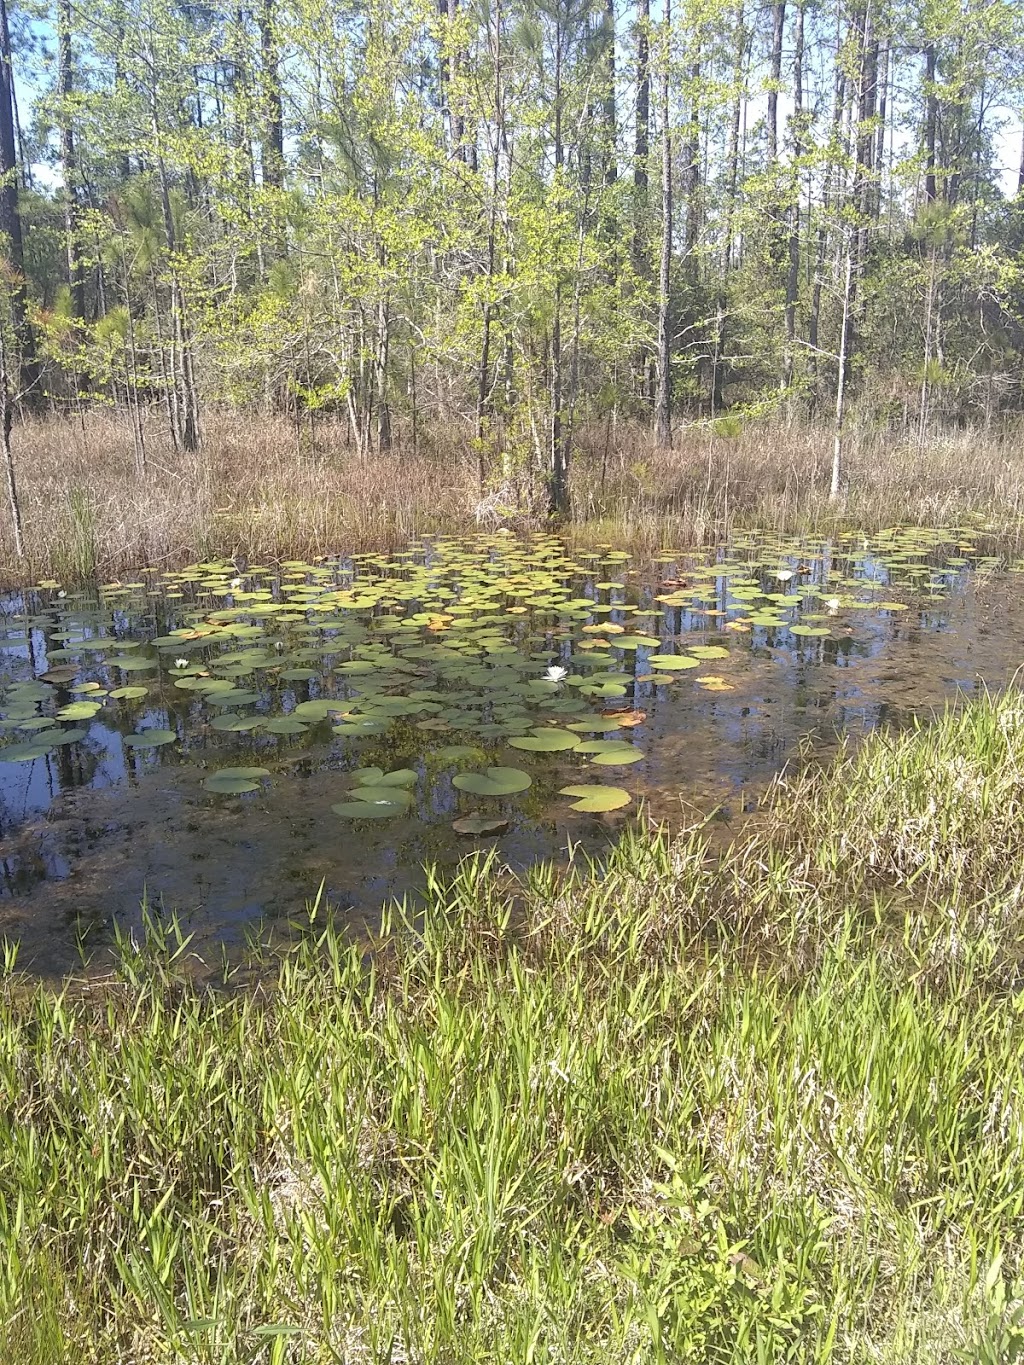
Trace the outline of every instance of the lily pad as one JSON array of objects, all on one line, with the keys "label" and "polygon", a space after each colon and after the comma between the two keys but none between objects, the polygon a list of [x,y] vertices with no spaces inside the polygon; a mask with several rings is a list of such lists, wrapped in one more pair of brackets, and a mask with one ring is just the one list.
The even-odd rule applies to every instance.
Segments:
[{"label": "lily pad", "polygon": [[647,662],[650,667],[662,671],[683,671],[699,667],[700,660],[687,655],[675,655],[653,654],[648,656]]},{"label": "lily pad", "polygon": [[265,728],[269,733],[285,735],[306,733],[309,727],[301,720],[292,716],[277,716],[267,721]]},{"label": "lily pad", "polygon": [[205,790],[220,794],[242,794],[257,790],[260,784],[259,779],[270,776],[269,770],[258,767],[235,767],[222,769],[206,778],[203,783]]},{"label": "lily pad", "polygon": [[51,752],[54,746],[53,741],[47,741],[37,738],[30,741],[12,744],[0,749],[0,762],[24,762],[31,761],[44,756]]},{"label": "lily pad", "polygon": [[109,693],[110,699],[121,700],[135,700],[143,698],[147,695],[148,690],[145,686],[131,685],[126,685],[113,690]]},{"label": "lily pad", "polygon": [[577,752],[585,755],[593,763],[603,766],[611,766],[628,765],[642,760],[646,756],[642,750],[624,741],[589,741],[580,745]]},{"label": "lily pad", "polygon": [[458,818],[452,822],[452,827],[455,832],[461,835],[472,836],[479,836],[497,834],[502,832],[508,828],[509,819],[482,816],[478,812],[467,816]]},{"label": "lily pad", "polygon": [[101,708],[101,703],[84,700],[69,703],[57,712],[57,718],[67,720],[80,720],[93,718]]},{"label": "lily pad", "polygon": [[452,780],[454,786],[460,790],[476,795],[496,798],[514,794],[525,790],[532,785],[532,779],[526,771],[511,767],[496,766],[490,767],[483,773],[469,773],[456,775]]},{"label": "lily pad", "polygon": [[533,734],[510,738],[508,742],[510,747],[530,752],[549,753],[576,749],[580,742],[579,737],[567,730],[550,728],[535,730]]},{"label": "lily pad", "polygon": [[126,747],[141,748],[150,748],[159,747],[176,741],[177,737],[176,732],[166,729],[154,728],[124,736],[123,743]]},{"label": "lily pad", "polygon": [[400,769],[385,773],[380,767],[369,767],[354,770],[351,775],[356,778],[361,786],[381,786],[402,788],[414,785],[418,775],[413,769]]},{"label": "lily pad", "polygon": [[575,798],[572,805],[573,810],[591,813],[604,813],[623,807],[631,802],[632,798],[629,792],[617,787],[600,784],[582,784],[561,788],[559,794]]}]

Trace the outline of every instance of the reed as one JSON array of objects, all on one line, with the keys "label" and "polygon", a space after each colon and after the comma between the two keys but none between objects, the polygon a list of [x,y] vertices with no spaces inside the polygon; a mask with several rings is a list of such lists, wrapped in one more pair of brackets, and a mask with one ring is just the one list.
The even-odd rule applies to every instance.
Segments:
[{"label": "reed", "polygon": [[[76,418],[29,419],[15,429],[14,444],[25,525],[26,560],[19,562],[7,523],[0,527],[0,575],[10,584],[47,577],[119,577],[149,563],[171,568],[210,555],[235,555],[253,562],[369,549],[386,550],[424,532],[465,532],[467,526],[528,528],[546,525],[546,502],[537,475],[513,469],[481,491],[475,458],[449,428],[424,432],[415,452],[405,448],[361,455],[348,445],[345,425],[322,418],[313,444],[282,418],[210,412],[200,452],[187,456],[171,452],[154,417],[149,421],[147,470],[138,475],[130,430],[116,415],[96,410]],[[837,504],[827,497],[831,437],[826,426],[730,425],[731,436],[705,424],[680,429],[673,451],[656,450],[638,424],[583,427],[573,465],[574,535],[585,541],[614,540],[640,551],[712,542],[736,526],[819,533],[850,526],[868,531],[907,521],[933,526],[973,521],[1017,547],[1024,510],[1024,476],[1016,428],[935,437],[922,447],[865,429],[852,441],[846,491]]]},{"label": "reed", "polygon": [[1021,1028],[1021,798],[1024,791],[1024,699],[1014,690],[896,738],[879,734],[823,769],[810,764],[777,783],[751,831],[718,853],[702,827],[676,835],[630,825],[601,865],[539,866],[518,881],[483,854],[467,859],[451,882],[431,879],[423,908],[389,907],[373,954],[346,939],[317,900],[283,957],[257,953],[245,974],[199,979],[181,926],[151,917],[145,943],[121,942],[116,973],[51,989],[20,979],[9,947],[0,1001],[0,1348],[17,1362],[588,1362],[1005,1362],[1024,1352],[1024,1032]]}]

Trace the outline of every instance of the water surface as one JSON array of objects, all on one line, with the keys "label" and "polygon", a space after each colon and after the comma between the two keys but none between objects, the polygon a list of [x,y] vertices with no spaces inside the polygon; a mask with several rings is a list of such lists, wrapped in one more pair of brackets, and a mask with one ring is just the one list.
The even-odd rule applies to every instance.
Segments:
[{"label": "water surface", "polygon": [[[261,567],[213,561],[170,574],[143,569],[133,581],[75,589],[41,583],[0,602],[0,933],[22,941],[22,964],[56,972],[75,964],[79,942],[95,953],[109,940],[111,922],[137,923],[143,897],[157,913],[177,910],[199,943],[236,947],[254,926],[284,922],[323,881],[331,903],[371,920],[383,898],[417,888],[425,861],[450,864],[474,846],[496,846],[513,868],[564,850],[570,840],[596,850],[643,804],[652,817],[676,822],[711,813],[734,826],[804,739],[826,753],[841,736],[908,719],[962,693],[1005,685],[1021,660],[1022,612],[1018,571],[959,530],[914,530],[812,543],[748,534],[710,552],[670,551],[644,564],[613,548],[574,553],[555,537],[490,535],[412,545],[400,553]],[[465,819],[495,826],[492,834],[455,832]]]}]

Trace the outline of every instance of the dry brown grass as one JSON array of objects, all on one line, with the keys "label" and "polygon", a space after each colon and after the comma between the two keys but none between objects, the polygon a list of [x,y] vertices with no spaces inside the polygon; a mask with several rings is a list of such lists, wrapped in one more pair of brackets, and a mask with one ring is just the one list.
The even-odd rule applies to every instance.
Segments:
[{"label": "dry brown grass", "polygon": [[[98,411],[81,418],[31,419],[15,429],[14,444],[24,516],[27,562],[17,563],[6,517],[0,533],[0,574],[10,583],[47,577],[118,576],[145,563],[171,567],[205,556],[235,555],[252,562],[394,546],[422,533],[538,524],[544,499],[524,496],[522,479],[480,495],[475,457],[437,438],[429,455],[400,450],[360,458],[346,441],[344,427],[321,424],[315,450],[297,446],[294,429],[284,418],[208,414],[203,449],[190,457],[173,453],[155,420],[147,438],[149,465],[145,478],[137,478],[128,423]],[[670,544],[706,543],[734,525],[817,532],[841,524],[871,530],[897,522],[941,525],[974,516],[1016,543],[1024,520],[1024,471],[1018,431],[936,437],[920,452],[866,432],[851,441],[847,492],[837,505],[826,497],[831,444],[828,427],[750,426],[731,439],[699,426],[681,429],[673,451],[657,451],[638,425],[623,425],[582,429],[573,472],[577,533],[582,539],[613,539],[642,550]]]}]

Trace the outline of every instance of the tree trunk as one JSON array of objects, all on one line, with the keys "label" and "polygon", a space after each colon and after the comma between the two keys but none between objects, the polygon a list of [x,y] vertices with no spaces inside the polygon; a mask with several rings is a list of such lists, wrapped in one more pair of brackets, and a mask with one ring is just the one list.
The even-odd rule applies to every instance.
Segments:
[{"label": "tree trunk", "polygon": [[778,159],[778,97],[781,80],[782,54],[786,5],[785,0],[777,0],[772,6],[772,38],[770,62],[770,82],[768,91],[766,124],[767,132],[767,154],[769,171],[776,167]]},{"label": "tree trunk", "polygon": [[24,555],[22,520],[11,443],[13,408],[6,341],[0,325],[0,438],[3,448],[8,496],[16,554],[20,560]]},{"label": "tree trunk", "polygon": [[76,158],[73,117],[71,102],[73,95],[73,74],[71,40],[71,0],[60,0],[58,15],[58,92],[60,99],[60,135],[64,196],[66,246],[71,308],[72,317],[79,323],[85,320],[85,283],[79,235],[78,171]]},{"label": "tree trunk", "polygon": [[661,104],[662,134],[662,234],[659,276],[658,308],[656,425],[656,441],[661,446],[671,448],[672,440],[671,417],[672,393],[671,358],[672,342],[670,320],[671,296],[671,266],[673,230],[672,165],[670,111],[671,0],[664,0],[664,41]]},{"label": "tree trunk", "polygon": [[797,9],[795,40],[793,91],[793,150],[794,168],[789,208],[788,265],[786,285],[785,314],[785,342],[783,364],[782,385],[787,392],[791,389],[794,378],[796,335],[796,318],[799,287],[800,259],[800,205],[801,173],[800,162],[804,152],[803,97],[804,22],[804,2],[800,0]]},{"label": "tree trunk", "polygon": [[929,204],[936,199],[936,158],[937,100],[935,89],[936,65],[936,49],[932,42],[925,47],[925,126],[924,130],[925,152],[925,199]]},{"label": "tree trunk", "polygon": [[262,142],[262,178],[264,186],[279,189],[283,184],[284,160],[283,108],[279,64],[279,55],[275,32],[273,8],[274,0],[262,0],[259,16],[262,97],[264,128]]},{"label": "tree trunk", "polygon": [[0,0],[0,234],[10,262],[13,277],[9,287],[9,298],[15,337],[19,350],[20,378],[16,377],[13,383],[23,392],[34,387],[39,378],[32,332],[28,319],[22,228],[19,204],[19,166],[15,125],[14,86],[10,37],[6,0]]}]

